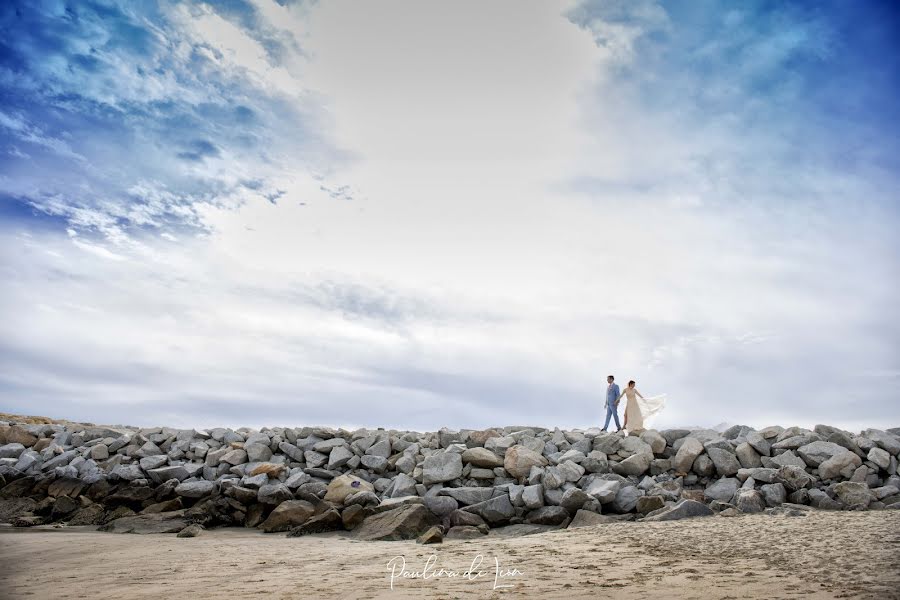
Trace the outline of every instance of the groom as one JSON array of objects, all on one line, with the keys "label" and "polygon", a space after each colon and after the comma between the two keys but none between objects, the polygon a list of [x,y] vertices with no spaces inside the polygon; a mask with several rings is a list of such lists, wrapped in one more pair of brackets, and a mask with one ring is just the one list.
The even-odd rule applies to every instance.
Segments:
[{"label": "groom", "polygon": [[617,432],[621,430],[621,426],[619,422],[617,411],[618,401],[620,394],[620,390],[618,385],[614,383],[614,375],[609,375],[607,379],[608,383],[606,405],[606,419],[602,431],[607,431],[611,416],[615,419],[615,423],[617,428]]}]

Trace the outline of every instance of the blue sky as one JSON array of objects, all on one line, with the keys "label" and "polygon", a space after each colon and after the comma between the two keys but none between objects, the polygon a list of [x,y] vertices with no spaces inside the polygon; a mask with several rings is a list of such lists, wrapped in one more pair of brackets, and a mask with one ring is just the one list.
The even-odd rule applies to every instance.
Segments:
[{"label": "blue sky", "polygon": [[600,420],[606,373],[636,380],[645,394],[668,393],[670,401],[656,426],[827,422],[851,428],[900,425],[898,210],[899,12],[891,2],[402,2],[282,2],[250,0],[206,4],[169,2],[6,2],[0,10],[0,308],[0,409],[110,423],[195,425],[323,424],[434,428],[529,424],[587,427]]}]

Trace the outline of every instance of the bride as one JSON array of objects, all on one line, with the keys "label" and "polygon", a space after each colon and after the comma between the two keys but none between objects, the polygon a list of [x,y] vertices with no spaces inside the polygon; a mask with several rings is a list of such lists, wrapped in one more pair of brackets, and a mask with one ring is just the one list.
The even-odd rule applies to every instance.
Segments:
[{"label": "bride", "polygon": [[618,398],[617,405],[623,396],[627,398],[623,427],[630,434],[639,433],[644,430],[644,419],[648,419],[661,411],[665,404],[665,395],[646,398],[642,396],[635,386],[635,381],[631,380]]}]

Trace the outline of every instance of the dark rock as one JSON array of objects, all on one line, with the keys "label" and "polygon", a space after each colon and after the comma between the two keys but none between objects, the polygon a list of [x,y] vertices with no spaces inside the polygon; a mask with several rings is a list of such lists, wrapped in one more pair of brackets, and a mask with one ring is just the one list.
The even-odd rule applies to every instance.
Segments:
[{"label": "dark rock", "polygon": [[29,494],[35,484],[35,477],[22,477],[24,478],[17,479],[5,485],[0,492],[0,498],[16,498],[23,497]]},{"label": "dark rock", "polygon": [[566,510],[573,515],[585,505],[588,501],[594,499],[579,488],[570,488],[564,492],[560,504]]},{"label": "dark rock", "polygon": [[515,510],[509,498],[508,494],[502,494],[488,500],[462,508],[463,511],[477,514],[484,519],[484,521],[490,525],[499,525],[507,522],[511,517],[515,515]]},{"label": "dark rock", "polygon": [[294,537],[343,529],[343,522],[340,514],[336,509],[332,508],[312,517],[302,524],[290,530],[286,537]]},{"label": "dark rock", "polygon": [[766,502],[761,492],[753,489],[742,489],[737,494],[734,503],[737,509],[744,513],[758,513],[763,511],[766,507]]},{"label": "dark rock", "polygon": [[466,511],[460,509],[452,512],[447,516],[445,518],[450,527],[457,526],[474,526],[487,525],[483,518],[476,514]]},{"label": "dark rock", "polygon": [[104,499],[104,503],[110,506],[122,505],[123,504],[133,506],[139,505],[154,495],[154,490],[148,486],[126,485],[119,488],[112,494],[108,496]]},{"label": "dark rock", "polygon": [[34,499],[26,497],[22,498],[17,497],[0,500],[0,523],[10,523],[17,517],[34,511],[37,503]]},{"label": "dark rock", "polygon": [[544,506],[526,513],[525,522],[529,524],[546,525],[560,525],[569,520],[569,514],[567,510],[561,506]]},{"label": "dark rock", "polygon": [[64,518],[81,508],[81,504],[75,499],[65,495],[64,495],[57,498],[53,505],[50,516],[51,520],[59,520]]},{"label": "dark rock", "polygon": [[116,508],[104,514],[101,519],[101,524],[109,523],[117,519],[136,515],[135,511],[128,507],[123,505]]},{"label": "dark rock", "polygon": [[141,512],[141,514],[149,514],[175,511],[184,508],[181,498],[176,498],[148,505]]},{"label": "dark rock", "polygon": [[86,486],[82,479],[65,477],[53,481],[48,488],[48,495],[55,497],[63,496],[76,497],[80,495]]},{"label": "dark rock", "polygon": [[443,488],[438,493],[439,496],[449,496],[455,499],[460,505],[473,505],[491,499],[495,494],[494,488],[490,487],[462,487],[458,488]]},{"label": "dark rock", "polygon": [[239,486],[232,486],[226,490],[225,495],[233,498],[244,505],[248,505],[257,501],[257,490],[252,489]]},{"label": "dark rock", "polygon": [[73,526],[99,525],[102,521],[104,516],[104,508],[99,504],[94,503],[82,508],[78,510],[70,517],[67,520],[68,525]]}]

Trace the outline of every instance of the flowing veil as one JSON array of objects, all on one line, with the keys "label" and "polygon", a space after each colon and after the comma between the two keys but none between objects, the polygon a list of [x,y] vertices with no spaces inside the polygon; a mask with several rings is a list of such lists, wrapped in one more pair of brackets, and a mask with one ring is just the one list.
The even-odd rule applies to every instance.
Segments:
[{"label": "flowing veil", "polygon": [[664,407],[666,402],[667,394],[663,394],[655,396],[642,398],[638,397],[636,398],[643,419],[645,423],[660,412]]}]

